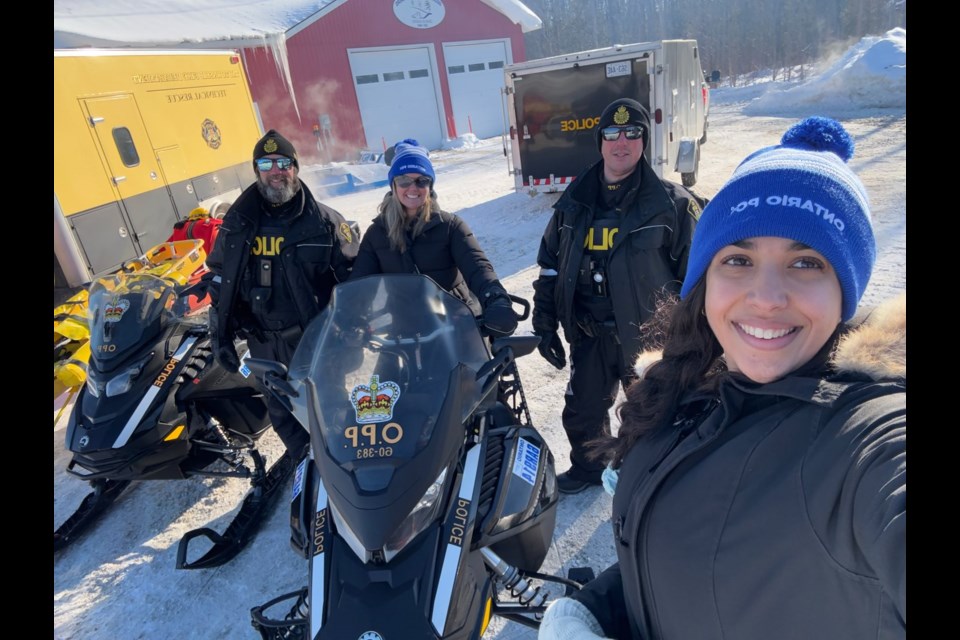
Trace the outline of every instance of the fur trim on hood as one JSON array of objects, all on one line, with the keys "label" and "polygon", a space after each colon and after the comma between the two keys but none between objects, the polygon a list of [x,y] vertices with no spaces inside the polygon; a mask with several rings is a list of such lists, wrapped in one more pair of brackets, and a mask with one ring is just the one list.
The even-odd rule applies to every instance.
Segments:
[{"label": "fur trim on hood", "polygon": [[634,369],[638,379],[642,378],[647,368],[662,359],[662,350],[649,350],[642,352],[638,355],[634,365]]},{"label": "fur trim on hood", "polygon": [[[833,356],[834,365],[839,372],[847,372],[865,375],[874,380],[898,378],[906,379],[906,291],[885,301],[866,314],[862,322],[841,339]],[[648,367],[661,359],[663,353],[659,350],[641,352],[636,359],[634,367],[638,377],[642,377]]]},{"label": "fur trim on hood", "polygon": [[906,291],[896,297],[882,303],[869,313],[862,324],[842,338],[833,357],[835,365],[838,371],[864,374],[874,380],[894,378],[906,378]]}]

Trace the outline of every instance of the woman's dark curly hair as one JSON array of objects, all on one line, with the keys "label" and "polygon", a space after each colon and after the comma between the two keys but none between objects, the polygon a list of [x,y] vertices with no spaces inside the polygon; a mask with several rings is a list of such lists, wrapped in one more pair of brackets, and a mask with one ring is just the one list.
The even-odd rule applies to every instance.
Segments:
[{"label": "woman's dark curly hair", "polygon": [[601,439],[592,443],[590,449],[597,458],[611,462],[617,468],[631,447],[640,437],[672,420],[681,399],[685,393],[708,385],[711,374],[726,368],[720,359],[722,350],[703,313],[705,300],[705,278],[703,278],[682,301],[672,296],[659,304],[653,318],[641,328],[645,344],[662,347],[662,358],[647,368],[640,379],[628,386],[625,392],[626,400],[616,410],[621,422],[618,437]]},{"label": "woman's dark curly hair", "polygon": [[[624,457],[637,440],[656,429],[670,425],[677,413],[681,399],[690,392],[714,393],[721,378],[718,374],[727,370],[726,362],[721,358],[723,351],[708,323],[705,313],[706,279],[702,278],[682,301],[672,297],[660,303],[653,318],[641,327],[644,343],[662,348],[661,359],[648,366],[640,378],[628,386],[625,392],[626,399],[616,410],[621,422],[618,437],[602,437],[587,444],[590,455],[596,459],[611,463],[614,468],[619,467]],[[840,323],[818,352],[795,372],[818,375],[832,373],[831,356],[842,337],[862,322],[869,314],[869,309],[864,309],[850,322]]]}]

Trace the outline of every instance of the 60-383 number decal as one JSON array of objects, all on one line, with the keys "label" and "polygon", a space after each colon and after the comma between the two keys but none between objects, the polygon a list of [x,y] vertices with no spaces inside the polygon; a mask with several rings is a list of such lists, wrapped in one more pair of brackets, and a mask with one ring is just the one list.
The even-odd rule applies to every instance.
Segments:
[{"label": "60-383 number decal", "polygon": [[355,450],[357,459],[388,457],[393,455],[393,445],[399,442],[403,437],[403,429],[397,422],[390,422],[381,426],[374,424],[367,424],[360,426],[349,426],[344,431],[344,435],[348,442],[344,444],[344,448],[351,448]]},{"label": "60-383 number decal", "polygon": [[376,448],[370,447],[368,448],[360,448],[356,449],[356,458],[361,459],[390,457],[393,455],[393,451],[392,447],[382,447]]}]

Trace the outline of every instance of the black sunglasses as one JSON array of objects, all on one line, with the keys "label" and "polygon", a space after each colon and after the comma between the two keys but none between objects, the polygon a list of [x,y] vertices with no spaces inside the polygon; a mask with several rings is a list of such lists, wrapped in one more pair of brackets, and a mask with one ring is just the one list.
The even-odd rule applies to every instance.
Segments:
[{"label": "black sunglasses", "polygon": [[279,170],[288,170],[293,164],[293,160],[285,157],[279,158],[261,158],[256,160],[256,165],[259,171],[263,172],[270,171],[276,163],[276,165]]},{"label": "black sunglasses", "polygon": [[601,132],[602,138],[607,141],[616,141],[622,132],[627,140],[633,140],[640,139],[643,134],[643,127],[634,125],[633,126],[619,127],[607,127],[602,129]]},{"label": "black sunglasses", "polygon": [[413,183],[419,188],[426,188],[431,186],[432,181],[429,177],[423,176],[412,178],[403,176],[395,178],[395,183],[398,188],[403,189],[409,188]]}]

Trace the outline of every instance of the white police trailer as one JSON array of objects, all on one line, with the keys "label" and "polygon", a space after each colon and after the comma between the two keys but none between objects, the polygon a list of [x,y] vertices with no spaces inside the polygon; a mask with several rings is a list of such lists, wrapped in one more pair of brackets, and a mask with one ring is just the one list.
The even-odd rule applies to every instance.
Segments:
[{"label": "white police trailer", "polygon": [[605,106],[619,98],[633,98],[648,108],[651,116],[651,130],[645,156],[658,176],[673,180],[676,171],[685,187],[697,182],[701,145],[706,142],[709,89],[704,79],[697,42],[693,40],[664,40],[622,45],[511,64],[505,67],[505,144],[510,174],[514,176],[516,190],[555,192],[563,190],[583,170],[600,158],[596,142],[596,125]]}]

